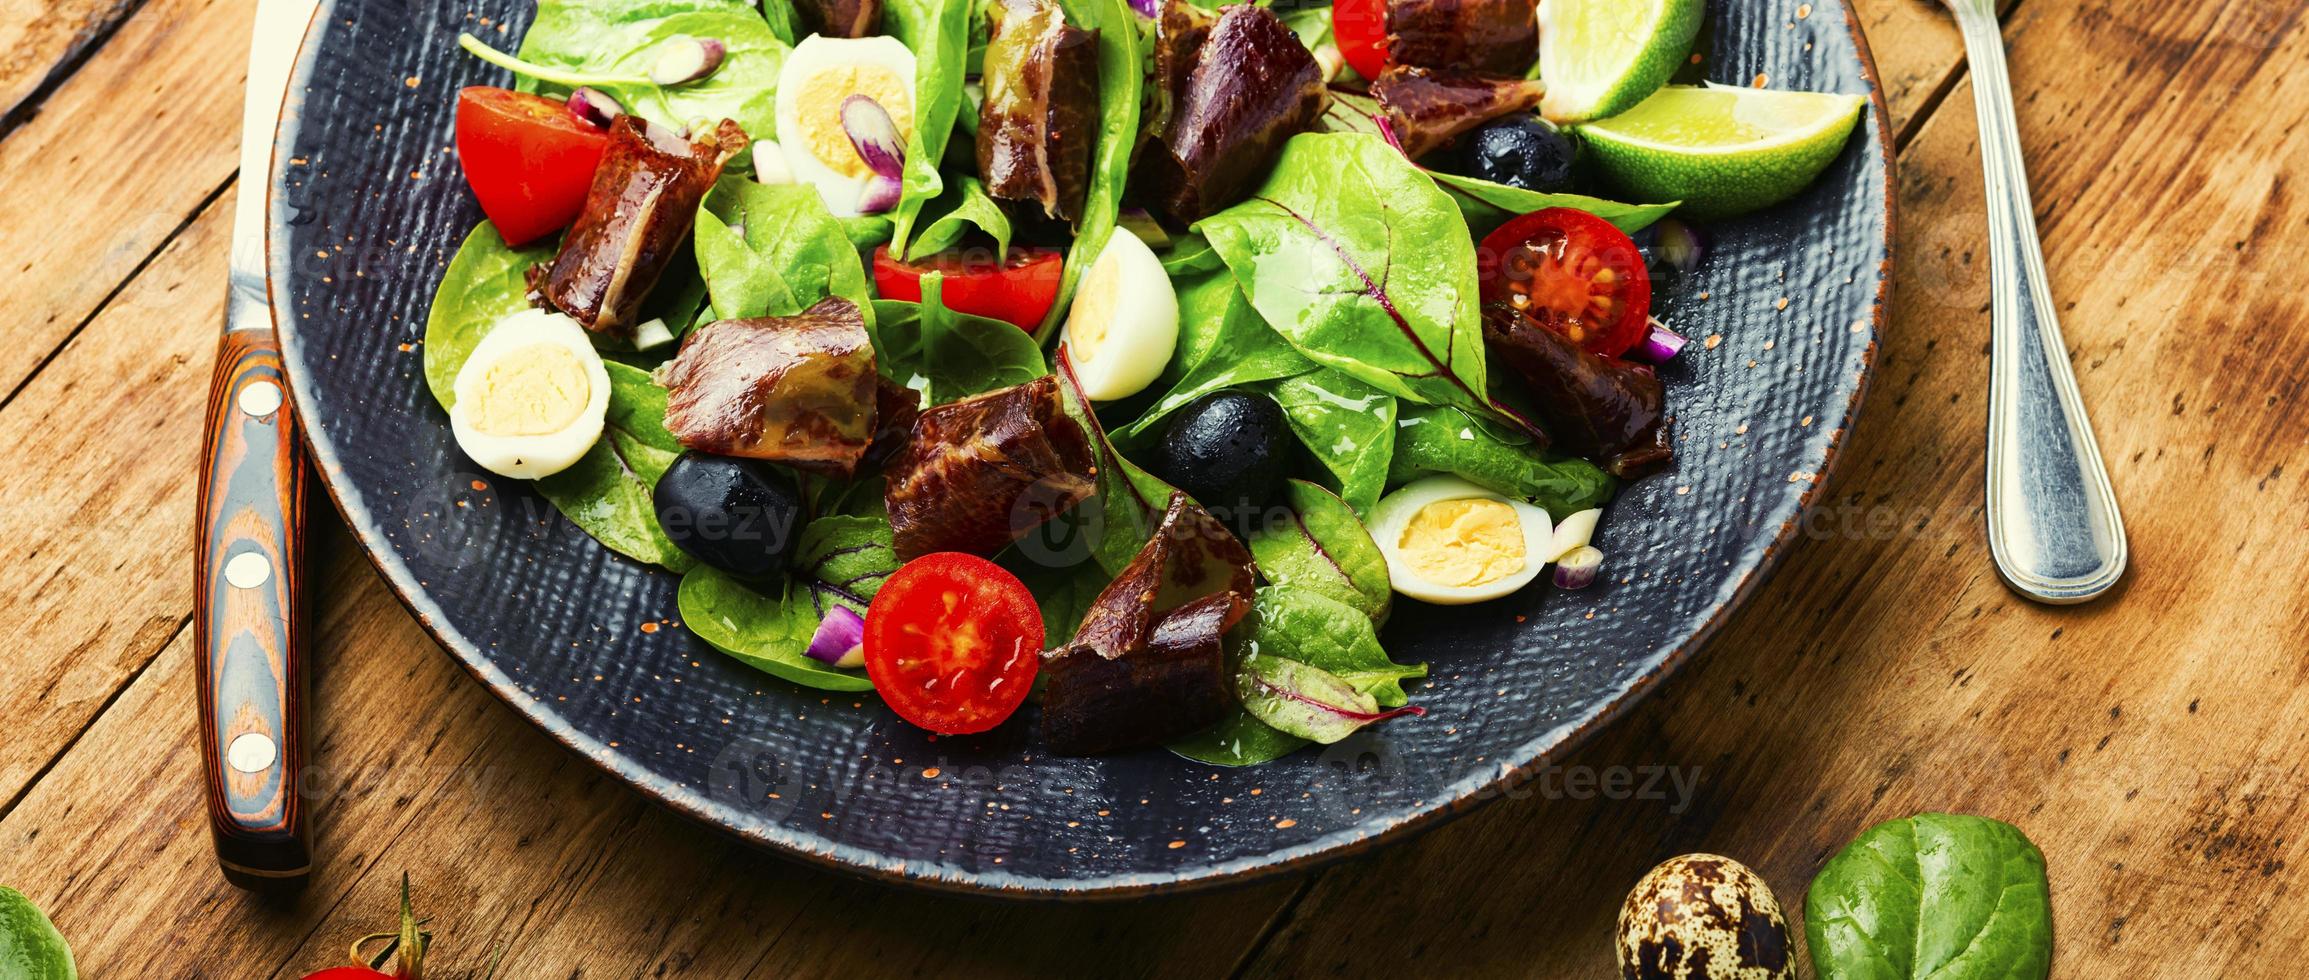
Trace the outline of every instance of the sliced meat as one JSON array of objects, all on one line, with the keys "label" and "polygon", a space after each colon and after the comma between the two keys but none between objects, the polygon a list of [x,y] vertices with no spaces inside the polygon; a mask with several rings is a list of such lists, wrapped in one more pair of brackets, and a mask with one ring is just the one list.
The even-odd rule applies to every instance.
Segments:
[{"label": "sliced meat", "polygon": [[1326,94],[1321,68],[1297,36],[1267,8],[1241,4],[1224,8],[1195,52],[1194,63],[1167,116],[1159,146],[1150,145],[1139,159],[1140,175],[1155,195],[1153,203],[1179,224],[1187,224],[1243,200],[1271,167],[1288,137],[1311,129],[1323,112]]},{"label": "sliced meat", "polygon": [[1091,496],[1096,489],[1093,451],[1081,426],[1062,411],[1055,378],[1047,376],[1028,383],[925,409],[914,423],[910,440],[887,468],[885,498],[899,559],[907,560],[934,552],[956,551],[991,557],[1015,540]]},{"label": "sliced meat", "polygon": [[1535,0],[1387,0],[1387,55],[1389,63],[1499,75],[1523,75],[1538,58],[1538,30]]},{"label": "sliced meat", "polygon": [[1086,755],[1156,744],[1205,728],[1224,717],[1232,703],[1222,638],[1250,609],[1255,570],[1250,554],[1234,535],[1183,494],[1174,492],[1155,533],[1132,561],[1094,601],[1072,642],[1044,656],[1042,731],[1047,744],[1061,754]]},{"label": "sliced meat", "polygon": [[689,248],[689,236],[701,201],[719,177],[724,164],[747,145],[747,135],[735,122],[724,120],[717,129],[690,138],[627,113],[616,118],[609,131],[609,142],[581,212],[570,228],[542,283],[542,295],[551,305],[578,320],[586,329],[630,343],[645,299],[669,264]]},{"label": "sliced meat", "polygon": [[1537,107],[1545,93],[1545,85],[1538,81],[1495,77],[1396,65],[1370,86],[1405,154],[1416,159],[1495,118]]},{"label": "sliced meat", "polygon": [[1048,218],[1079,220],[1087,191],[1091,154],[1099,126],[1097,33],[1068,25],[1055,0],[999,0],[990,10],[991,35],[985,56],[982,79],[984,90],[977,141],[978,166],[988,194],[994,198],[1037,205]]},{"label": "sliced meat", "polygon": [[884,4],[882,0],[797,0],[797,6],[807,26],[819,33],[830,37],[859,38],[881,34]]},{"label": "sliced meat", "polygon": [[1159,140],[1169,129],[1169,122],[1185,96],[1187,85],[1200,50],[1216,22],[1216,13],[1186,0],[1164,0],[1155,21],[1153,67],[1150,79],[1149,110],[1141,129],[1148,139]]},{"label": "sliced meat", "polygon": [[805,470],[849,478],[877,435],[877,378],[873,350],[858,307],[846,300],[830,297],[796,316],[714,321],[690,333],[660,378],[669,390],[665,426],[685,447],[708,453],[776,461]]},{"label": "sliced meat", "polygon": [[1532,406],[1557,449],[1594,460],[1616,476],[1633,477],[1667,461],[1673,454],[1664,419],[1664,389],[1653,371],[1645,366],[1601,357],[1506,307],[1486,307],[1483,318],[1487,348],[1525,382]]}]

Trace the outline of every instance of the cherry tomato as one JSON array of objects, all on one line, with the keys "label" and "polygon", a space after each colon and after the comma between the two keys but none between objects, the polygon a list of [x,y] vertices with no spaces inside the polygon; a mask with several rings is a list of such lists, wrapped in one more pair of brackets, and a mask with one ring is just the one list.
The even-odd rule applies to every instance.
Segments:
[{"label": "cherry tomato", "polygon": [[509,245],[518,247],[568,227],[580,212],[609,139],[603,130],[576,117],[563,101],[492,87],[467,87],[460,94],[456,122],[456,147],[468,182],[486,215]]},{"label": "cherry tomato", "polygon": [[1549,208],[1512,219],[1484,239],[1477,252],[1482,302],[1487,308],[1504,305],[1604,358],[1619,357],[1646,336],[1652,290],[1644,257],[1631,239],[1604,219],[1573,208]]},{"label": "cherry tomato", "polygon": [[921,301],[920,277],[933,271],[943,275],[941,294],[944,306],[956,311],[1009,322],[1031,332],[1037,328],[1057,300],[1063,268],[1063,255],[1055,250],[1012,246],[1005,261],[996,264],[991,254],[948,251],[911,264],[897,258],[883,245],[874,252],[874,286],[881,299]]},{"label": "cherry tomato", "polygon": [[1044,633],[1039,607],[1025,586],[1007,571],[983,558],[947,551],[916,558],[888,578],[872,600],[865,621],[863,651],[868,675],[880,696],[903,720],[941,735],[983,732],[1002,723],[1024,702],[1039,666]]},{"label": "cherry tomato", "polygon": [[1333,5],[1334,37],[1346,62],[1366,80],[1376,80],[1387,66],[1387,51],[1386,0],[1337,0]]}]

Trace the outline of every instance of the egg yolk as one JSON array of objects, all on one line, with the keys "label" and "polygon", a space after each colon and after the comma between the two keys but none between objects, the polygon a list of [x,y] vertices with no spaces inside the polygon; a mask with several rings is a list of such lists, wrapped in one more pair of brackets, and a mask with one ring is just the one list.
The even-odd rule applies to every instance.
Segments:
[{"label": "egg yolk", "polygon": [[1468,588],[1496,581],[1521,571],[1526,557],[1524,533],[1516,511],[1504,502],[1479,497],[1432,502],[1416,512],[1406,524],[1398,541],[1399,553],[1418,577],[1446,587]]},{"label": "egg yolk", "polygon": [[895,72],[877,65],[844,65],[811,74],[801,92],[797,116],[808,153],[835,173],[851,178],[865,178],[873,173],[852,143],[842,123],[841,105],[852,93],[869,96],[887,111],[900,135],[912,132],[912,103],[908,83]]},{"label": "egg yolk", "polygon": [[591,385],[586,366],[576,353],[561,344],[536,343],[510,351],[488,365],[468,404],[461,403],[474,430],[497,436],[538,436],[562,431],[578,418],[590,401]]}]

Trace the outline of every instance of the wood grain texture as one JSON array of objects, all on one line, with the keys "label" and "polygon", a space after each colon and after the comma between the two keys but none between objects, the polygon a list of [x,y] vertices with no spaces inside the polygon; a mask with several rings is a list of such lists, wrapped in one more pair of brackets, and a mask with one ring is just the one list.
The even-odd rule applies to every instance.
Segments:
[{"label": "wood grain texture", "polygon": [[65,71],[74,59],[137,7],[141,0],[0,0],[0,119],[15,113],[41,86]]},{"label": "wood grain texture", "polygon": [[[254,5],[243,0],[151,0],[42,104],[39,115],[0,141],[0,170],[11,193],[0,194],[0,229],[7,229],[8,254],[0,264],[0,295],[11,297],[10,336],[19,355],[0,360],[0,392],[15,391],[26,378],[227,183],[235,171],[244,66]],[[71,201],[69,212],[59,209],[60,197]],[[220,277],[207,290],[221,293]]]},{"label": "wood grain texture", "polygon": [[[1923,809],[1959,809],[2017,821],[2046,849],[2053,873],[2059,976],[2275,977],[2293,968],[2268,952],[2308,931],[2301,836],[2309,591],[2298,574],[2309,526],[2303,393],[2309,304],[2292,277],[2308,250],[2309,52],[2295,7],[2264,2],[2023,4],[2007,31],[2048,259],[2078,371],[2134,535],[2134,581],[2101,605],[2058,611],[2014,601],[1990,572],[1979,516],[1987,325],[1979,167],[1966,88],[1936,100],[1902,95],[1903,22],[1946,40],[1942,62],[1918,55],[1910,90],[1955,75],[1953,35],[1909,0],[1862,4],[1897,113],[1924,112],[1902,166],[1901,266],[1874,394],[1838,477],[1787,565],[1707,653],[1548,779],[1420,840],[1323,873],[1295,905],[1293,884],[1122,906],[996,905],[879,889],[767,859],[658,811],[538,735],[451,665],[383,589],[323,504],[314,524],[315,818],[322,864],[304,900],[284,908],[245,896],[216,877],[200,800],[182,547],[193,518],[191,468],[223,285],[225,200],[202,213],[34,376],[40,356],[10,363],[28,382],[0,414],[0,445],[54,448],[0,473],[0,596],[25,630],[0,658],[0,715],[15,721],[0,777],[0,881],[26,891],[72,939],[86,975],[293,976],[337,961],[351,938],[389,925],[398,873],[411,870],[447,976],[478,976],[491,943],[509,943],[505,976],[825,976],[1102,972],[1133,976],[1221,973],[1250,953],[1249,975],[1400,973],[1406,960],[1455,975],[1605,976],[1618,898],[1658,858],[1704,848],[1747,860],[1797,913],[1810,874],[1866,824]],[[0,267],[32,309],[92,309],[127,270],[96,223],[61,230],[42,277]],[[1693,785],[1689,798],[1593,800],[1612,766],[1674,765]],[[64,172],[15,147],[50,114],[0,144],[0,178]],[[177,65],[209,64],[238,38],[170,49]],[[51,210],[0,213],[0,229],[49,228]],[[111,97],[130,100],[161,79],[120,73]],[[121,202],[75,193],[74,210],[102,216]],[[207,133],[229,172],[232,120]],[[139,35],[152,2],[112,42]],[[57,97],[114,55],[108,46]]]}]

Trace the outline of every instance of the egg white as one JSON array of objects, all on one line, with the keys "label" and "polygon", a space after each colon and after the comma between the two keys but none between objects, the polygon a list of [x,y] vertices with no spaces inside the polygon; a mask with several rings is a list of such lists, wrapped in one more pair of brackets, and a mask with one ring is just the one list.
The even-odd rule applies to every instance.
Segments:
[{"label": "egg white", "polygon": [[[915,90],[916,67],[913,52],[895,37],[837,38],[812,35],[799,42],[788,55],[780,71],[775,110],[776,144],[781,151],[789,181],[816,187],[830,212],[838,217],[857,217],[859,200],[868,178],[850,177],[833,170],[811,152],[798,98],[828,84],[815,79],[821,73],[862,65],[883,67],[899,78],[910,100]],[[909,139],[908,127],[901,121],[900,140]],[[832,93],[836,101],[850,93]],[[905,115],[911,119],[914,109],[909,106]]]},{"label": "egg white", "polygon": [[[1554,529],[1546,511],[1526,502],[1500,494],[1453,476],[1434,476],[1412,482],[1383,498],[1374,509],[1368,526],[1387,563],[1394,590],[1407,597],[1439,605],[1456,605],[1485,601],[1509,595],[1529,584],[1547,566]],[[1513,509],[1524,540],[1524,565],[1519,571],[1487,583],[1464,587],[1450,586],[1421,577],[1401,548],[1402,536],[1413,517],[1430,504],[1470,498],[1498,501]]]},{"label": "egg white", "polygon": [[1094,401],[1112,401],[1140,393],[1159,377],[1175,353],[1180,327],[1180,310],[1171,281],[1154,252],[1134,233],[1118,226],[1080,282],[1069,312],[1065,335],[1074,371],[1086,397]]},{"label": "egg white", "polygon": [[[610,390],[609,375],[585,331],[571,316],[533,308],[512,314],[499,321],[474,349],[460,369],[453,386],[454,402],[449,412],[453,435],[465,454],[487,471],[511,478],[535,479],[556,474],[570,467],[590,449],[602,434]],[[492,367],[519,368],[513,361],[538,344],[560,347],[576,357],[589,385],[586,402],[578,414],[559,430],[546,433],[512,435],[482,431],[473,417]]]}]

